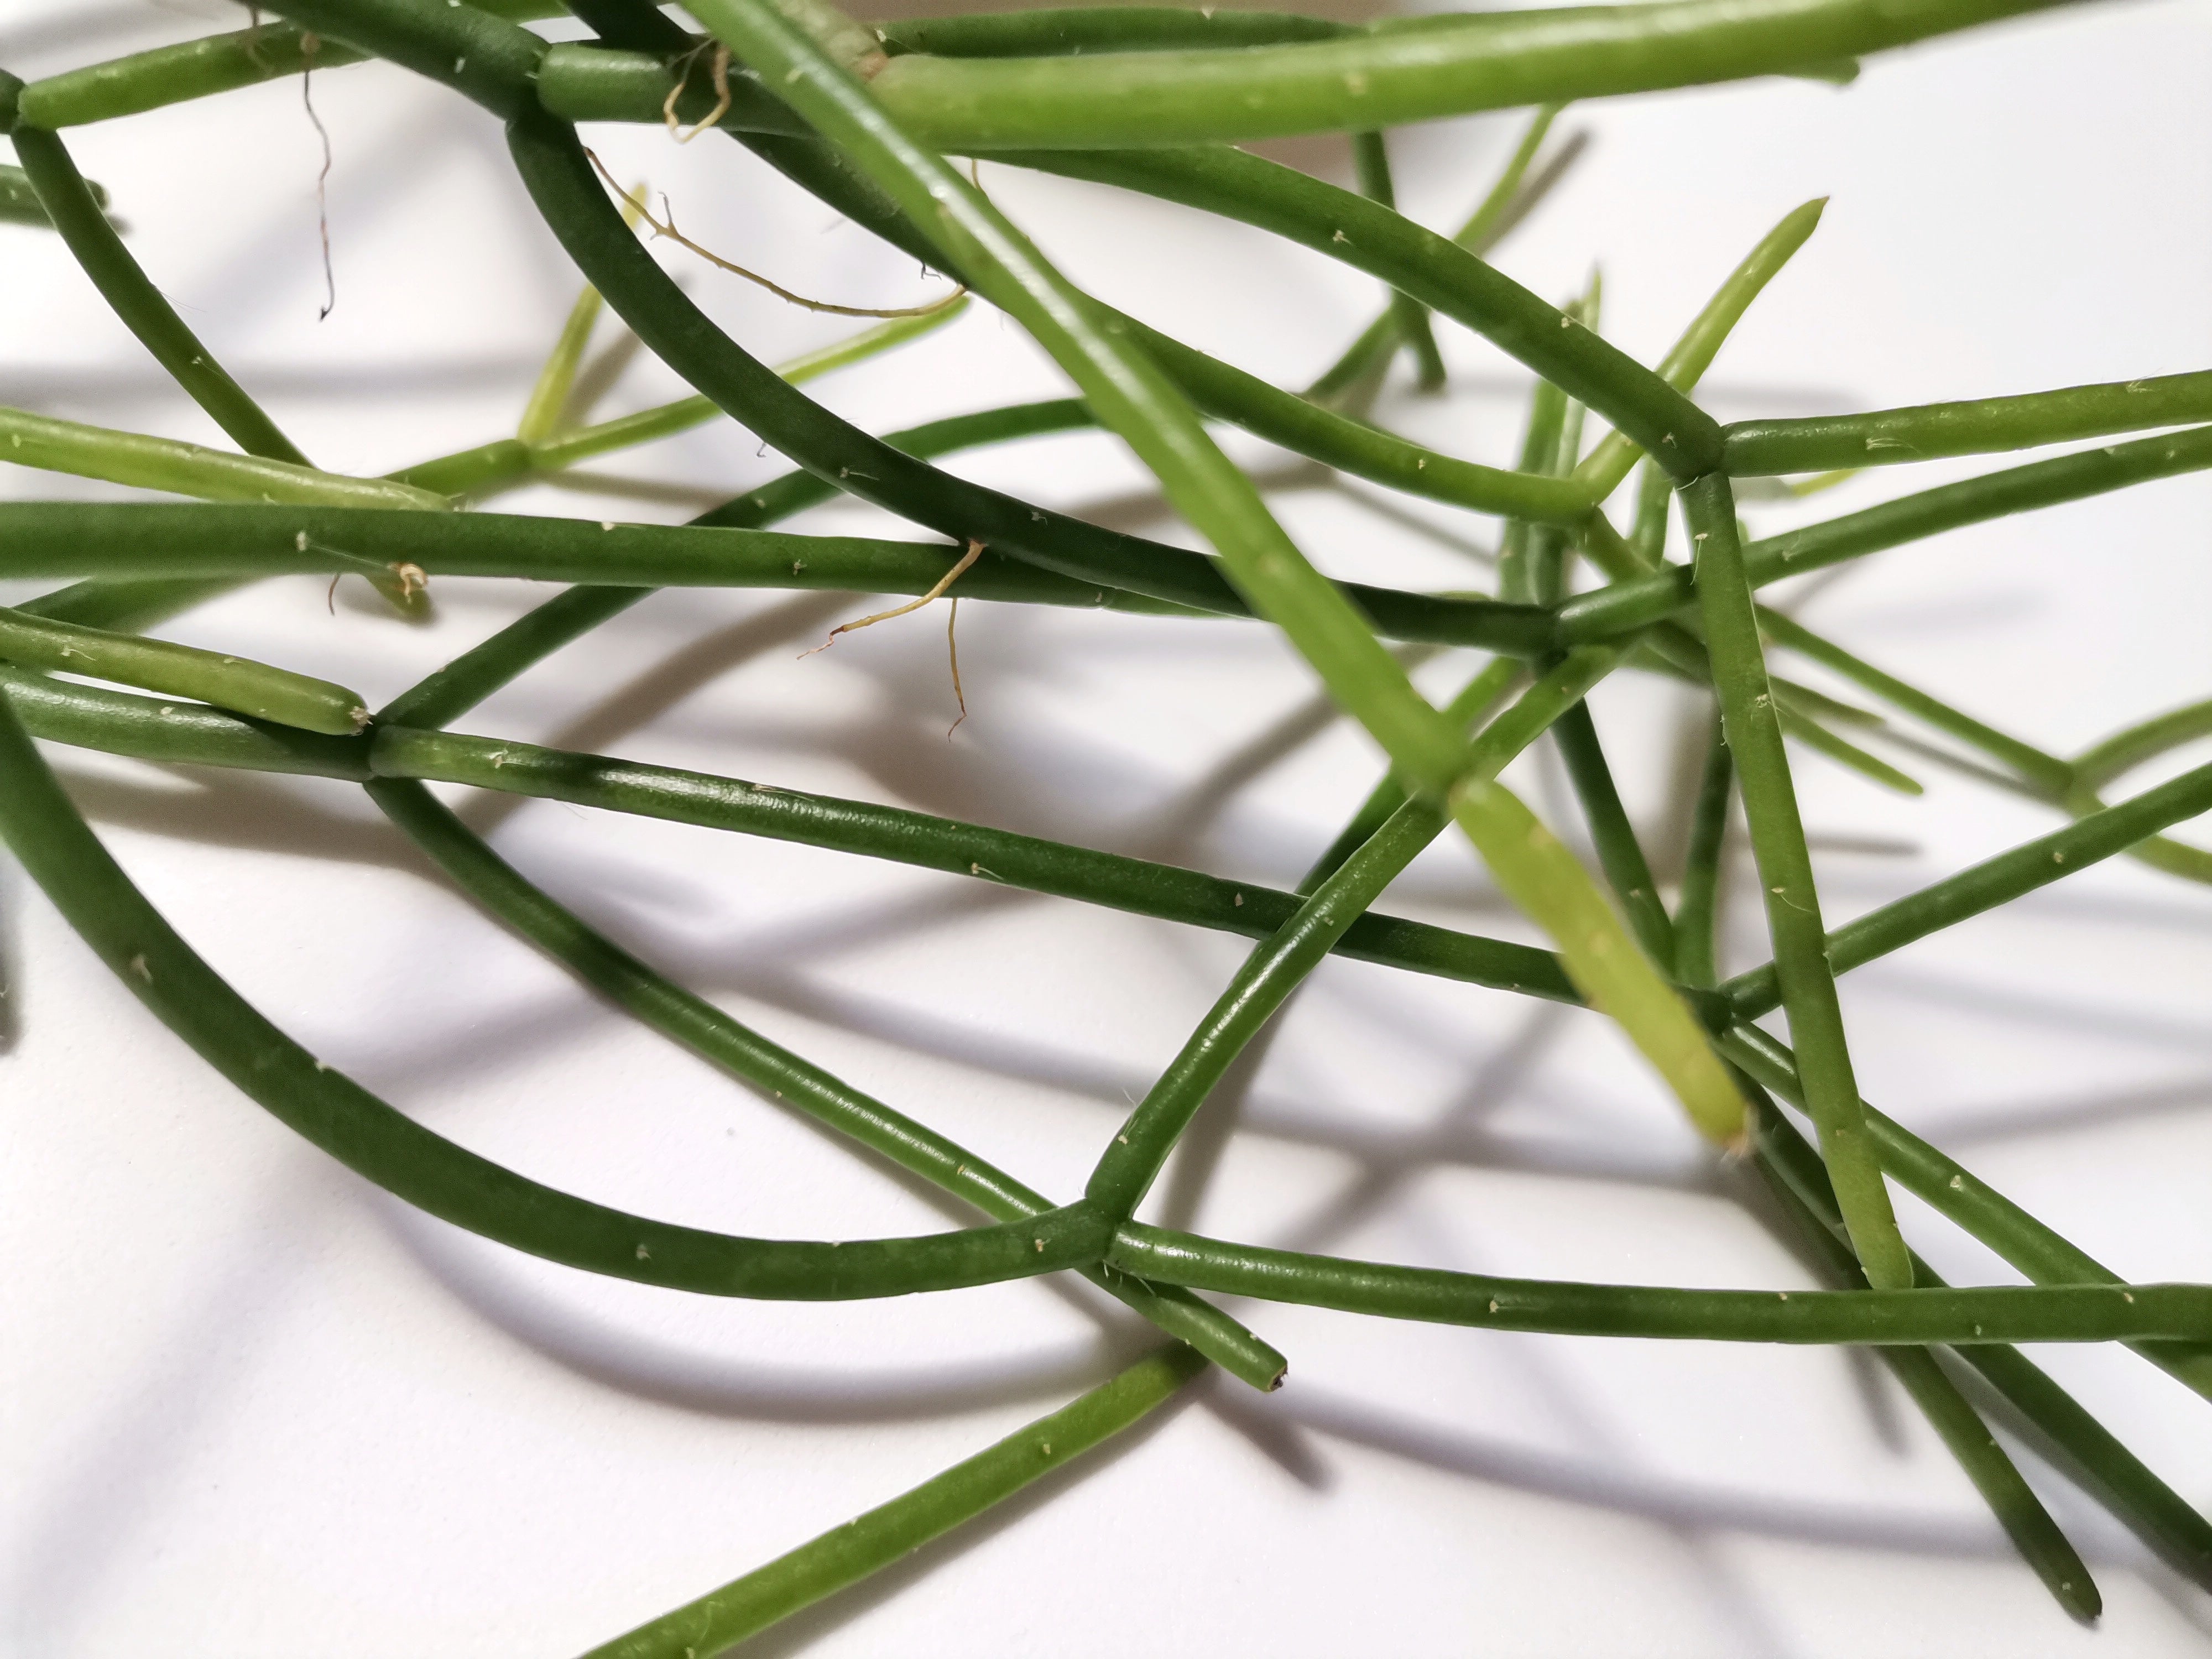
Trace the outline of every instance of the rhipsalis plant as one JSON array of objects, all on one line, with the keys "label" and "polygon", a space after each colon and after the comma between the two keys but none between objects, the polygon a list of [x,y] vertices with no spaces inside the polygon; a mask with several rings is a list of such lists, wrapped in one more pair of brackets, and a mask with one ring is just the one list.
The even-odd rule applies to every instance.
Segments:
[{"label": "rhipsalis plant", "polygon": [[[1212,1365],[1263,1392],[1296,1372],[1269,1338],[1270,1302],[1509,1332],[1869,1347],[1889,1366],[2052,1597],[2083,1621],[2102,1605],[2087,1567],[1983,1418],[2027,1423],[2094,1503],[2212,1589],[2212,1527],[2016,1345],[2122,1343],[2212,1401],[2212,1285],[2127,1282],[1862,1097],[1838,976],[2121,854],[2182,881],[2212,882],[2212,854],[2167,833],[2212,809],[2212,764],[2126,793],[2126,775],[2212,732],[2212,703],[2154,715],[2070,759],[2002,731],[1762,602],[1763,586],[1966,526],[2212,467],[2212,370],[1904,409],[1721,423],[1698,390],[1731,331],[1817,229],[1823,204],[1774,204],[1774,226],[1653,365],[1607,341],[1596,285],[1555,306],[1483,257],[1557,179],[1554,119],[1571,101],[1778,75],[1847,81],[1858,58],[2051,5],[2052,0],[1698,0],[1344,23],[1291,15],[1121,8],[860,23],[818,0],[573,0],[560,45],[525,26],[557,9],[510,0],[272,0],[250,28],[0,88],[18,167],[0,177],[0,216],[52,229],[122,325],[235,447],[223,449],[0,408],[0,460],[129,487],[149,499],[0,502],[0,578],[51,589],[0,616],[0,836],[58,911],[149,1010],[249,1098],[368,1182],[445,1222],[565,1267],[704,1296],[846,1302],[1079,1273],[1157,1327],[1166,1345],[961,1464],[592,1652],[652,1659],[720,1653],[954,1530],[1143,1419]],[[491,696],[658,588],[812,589],[1209,619],[1275,631],[1380,754],[1383,774],[1293,891],[921,811],[447,729]],[[422,1124],[318,1060],[237,993],[136,887],[51,772],[41,741],[191,767],[284,773],[357,787],[479,908],[642,1024],[968,1208],[972,1224],[915,1237],[791,1239],[669,1224],[526,1177]],[[1136,1218],[1207,1099],[1331,953],[1606,1015],[1717,1162],[1749,1161],[1827,1290],[1674,1288],[1455,1273],[1238,1242]],[[1018,1147],[971,1149],[757,1032],[606,936],[504,860],[428,785],[546,799],[817,847],[1242,936],[1251,950],[1074,1191],[1025,1185]],[[200,341],[70,157],[70,130],[375,58],[428,77],[503,123],[516,202],[532,205],[586,286],[514,433],[369,479],[319,467]],[[1375,320],[1304,393],[1222,362],[1079,289],[979,184],[975,156],[1240,221],[1378,281]],[[720,328],[640,239],[674,218],[612,180],[579,129],[617,121],[743,144],[834,210],[961,287],[797,360]],[[1879,708],[1971,753],[1981,778],[2051,810],[2049,833],[1835,928],[1827,922],[1795,774],[1813,752],[1903,792],[1919,783],[1862,744]],[[379,708],[322,676],[153,637],[166,619],[238,585],[282,574],[367,578],[404,609],[468,578],[528,578],[566,589]],[[1495,593],[1418,592],[1324,576],[1218,439],[1226,428],[1471,520],[1502,548]],[[799,387],[931,331],[975,305],[1002,313],[1059,368],[1069,395],[868,432]],[[795,469],[678,526],[490,511],[498,493],[725,416]],[[956,454],[1087,428],[1110,434],[1148,471],[1203,550],[1094,525],[936,464]],[[1703,700],[1685,858],[1656,875],[1584,698],[1613,676]],[[1535,377],[1520,453],[1478,459],[1415,441],[1368,417],[1386,375],[1438,385],[1449,330],[1478,334]],[[1395,208],[1389,130],[1442,117],[1523,107],[1524,138],[1455,235],[1428,230]],[[1738,518],[1739,483],[1978,456],[2003,459],[1778,536],[1752,538]],[[1401,918],[1376,907],[1419,854],[1462,836],[1541,946]],[[590,423],[579,369],[603,307],[693,392],[663,407]],[[1715,931],[1740,802],[1772,961],[1723,981]],[[1899,1229],[1899,1190],[1995,1253],[2029,1283],[1948,1285]],[[1352,135],[1358,189],[1328,184],[1238,145],[1316,132]],[[843,494],[904,520],[904,538],[805,534],[779,526]],[[1501,772],[1547,745],[1562,758],[1576,823],[1550,822]],[[1408,674],[1408,647],[1478,653],[1443,707]],[[1790,677],[1806,662],[1854,688],[1850,703]]]}]

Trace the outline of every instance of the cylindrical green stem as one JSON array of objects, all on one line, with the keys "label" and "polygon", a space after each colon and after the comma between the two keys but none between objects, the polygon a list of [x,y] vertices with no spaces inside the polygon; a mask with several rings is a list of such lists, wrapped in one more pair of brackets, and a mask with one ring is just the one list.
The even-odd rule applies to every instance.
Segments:
[{"label": "cylindrical green stem", "polygon": [[[2039,1285],[2119,1285],[2120,1277],[1931,1146],[1864,1102],[1861,1103],[1869,1135],[1889,1175],[2031,1279]],[[1720,1039],[1725,1054],[1759,1083],[1802,1106],[1803,1094],[1794,1058],[1787,1048],[1754,1024],[1738,1024]],[[2212,1333],[2170,1340],[2130,1341],[2137,1352],[2208,1400],[2212,1393]]]},{"label": "cylindrical green stem", "polygon": [[[374,738],[338,738],[260,725],[199,705],[176,706],[0,667],[0,688],[36,735],[82,747],[180,764],[214,765],[362,781],[377,775],[453,782],[776,838],[882,859],[1256,939],[1274,933],[1297,912],[1297,895],[1180,868],[893,808],[491,739],[380,726]],[[1337,948],[1351,958],[1575,1003],[1579,995],[1550,951],[1372,913],[1356,921]],[[1717,1028],[1727,1019],[1727,1004],[1713,996],[1698,1002],[1701,1018]]]},{"label": "cylindrical green stem", "polygon": [[[801,1111],[893,1164],[963,1199],[997,1221],[1014,1221],[1040,1216],[1053,1207],[1047,1200],[967,1149],[866,1095],[763,1036],[605,939],[514,870],[419,783],[380,778],[367,785],[371,799],[474,901],[641,1022],[694,1051],[786,1106]],[[1240,1325],[1186,1291],[1086,1269],[1097,1283],[1170,1334],[1185,1340],[1263,1392],[1279,1385],[1287,1366],[1283,1356]]]},{"label": "cylindrical green stem", "polygon": [[1723,720],[1716,706],[1693,808],[1684,871],[1674,920],[1676,944],[1675,974],[1682,984],[1704,988],[1717,983],[1717,926],[1726,842],[1734,786],[1734,769]]},{"label": "cylindrical green stem", "polygon": [[[1413,351],[1418,370],[1418,383],[1424,391],[1441,389],[1445,380],[1445,368],[1431,330],[1426,308],[1418,300],[1393,289],[1388,300],[1397,336]],[[1353,134],[1353,157],[1360,191],[1369,198],[1389,209],[1395,210],[1395,185],[1389,161],[1386,136],[1378,131]]]},{"label": "cylindrical green stem", "polygon": [[[1507,215],[1519,196],[1529,167],[1559,109],[1557,105],[1538,111],[1496,182],[1452,239],[1461,246],[1480,258],[1508,227]],[[1401,343],[1395,300],[1308,389],[1304,396],[1320,402],[1329,402],[1379,374]]]},{"label": "cylindrical green stem", "polygon": [[[2044,7],[2051,0],[1903,0],[1875,8],[1862,0],[1664,0],[1656,4],[1577,8],[1409,19],[1340,40],[1216,51],[1137,52],[1056,58],[896,58],[872,82],[878,97],[919,141],[940,148],[1101,148],[1253,138],[1394,125],[1494,108],[1551,103],[1807,70]],[[587,48],[556,47],[546,58],[542,91],[549,107],[569,119],[656,120],[670,81],[659,60],[640,55],[613,63]]]},{"label": "cylindrical green stem", "polygon": [[19,611],[0,609],[0,657],[21,665],[78,675],[194,698],[255,718],[320,732],[349,736],[368,724],[368,711],[358,695],[339,685],[242,658],[45,619]]},{"label": "cylindrical green stem", "polygon": [[1109,1264],[1162,1282],[1363,1314],[1493,1329],[1675,1340],[1872,1346],[1990,1343],[2135,1341],[2212,1336],[2212,1286],[2189,1284],[2120,1285],[1816,1291],[1679,1289],[1504,1278],[1348,1260],[1231,1243],[1132,1222],[1120,1229],[1108,1254]]},{"label": "cylindrical green stem", "polygon": [[20,123],[11,135],[15,152],[64,243],[118,316],[185,392],[248,453],[306,468],[308,460],[213,358],[132,258],[58,137],[51,131]]},{"label": "cylindrical green stem", "polygon": [[1865,414],[1738,422],[1726,429],[1726,469],[1733,477],[1825,471],[2019,449],[2118,433],[2212,420],[2212,372],[2197,372],[2010,397],[1897,409]]},{"label": "cylindrical green stem", "polygon": [[[1950,529],[2092,496],[2138,483],[2212,467],[2212,427],[2203,427],[2033,463],[1909,495],[1885,504],[1749,544],[1743,550],[1747,572],[1754,586],[1932,536]],[[1614,636],[1626,629],[1647,626],[1692,603],[1690,572],[1680,568],[1623,581],[1570,601],[1560,612],[1561,640],[1577,642]]]},{"label": "cylindrical green stem", "polygon": [[1571,395],[1607,416],[1680,478],[1692,477],[1719,463],[1719,427],[1666,381],[1462,247],[1358,195],[1228,145],[1107,151],[1018,152],[1006,158],[1052,173],[1121,185],[1260,227],[1370,273],[1478,333]]},{"label": "cylindrical green stem", "polygon": [[289,462],[228,453],[191,443],[122,432],[10,409],[0,409],[0,460],[222,502],[291,503],[441,511],[452,505],[445,497],[389,480],[343,477]]},{"label": "cylindrical green stem", "polygon": [[1818,895],[1764,659],[1728,480],[1716,474],[1680,491],[1695,552],[1696,589],[1729,750],[1737,770],[1788,1015],[1823,1154],[1859,1260],[1871,1283],[1887,1290],[1911,1285],[1911,1270],[1877,1160],[1867,1142],[1853,1070],[1825,944]]},{"label": "cylindrical green stem", "polygon": [[[1824,198],[1807,203],[1784,217],[1735,270],[1657,366],[1656,373],[1668,384],[1686,393],[1698,384],[1744,313],[1815,230],[1827,202]],[[1574,470],[1574,478],[1587,487],[1595,501],[1602,501],[1613,495],[1635,463],[1638,451],[1627,435],[1611,433]]]},{"label": "cylindrical green stem", "polygon": [[0,835],[74,928],[131,991],[226,1078],[296,1133],[394,1196],[455,1225],[532,1255],[608,1276],[711,1295],[808,1301],[867,1298],[1005,1280],[1096,1264],[1108,1238],[1102,1219],[1081,1206],[1049,1212],[1029,1221],[917,1238],[834,1243],[764,1240],[727,1236],[633,1216],[546,1187],[471,1152],[422,1127],[310,1055],[260,1015],[182,940],[129,880],[76,812],[9,707],[0,707]]},{"label": "cylindrical green stem", "polygon": [[1135,1423],[1170,1399],[1201,1369],[1203,1362],[1188,1348],[1176,1346],[1149,1357],[1080,1398],[912,1490],[699,1599],[590,1650],[583,1659],[711,1659],[790,1615],[879,1571],[963,1523]]},{"label": "cylindrical green stem", "polygon": [[[2212,1586],[2212,1526],[2043,1371],[2011,1346],[1984,1344],[1956,1349],[1958,1358],[1976,1370],[2058,1453],[2062,1467],[2113,1515],[2198,1584]],[[1762,1091],[1756,1099],[1759,1119],[1754,1150],[1762,1172],[1786,1206],[1796,1205],[1814,1249],[1839,1253],[1832,1267],[1848,1282],[1864,1284],[1844,1237],[1833,1194],[1818,1156]],[[1946,1282],[1916,1254],[1912,1258],[1916,1283],[1933,1288]],[[1965,1438],[1958,1450],[1962,1463],[1990,1455],[1986,1439]],[[2030,1544],[2049,1536],[2039,1528],[2025,1539],[2006,1522],[2032,1564],[2039,1560]],[[2045,1576],[2054,1589],[2081,1582],[2068,1572]],[[2045,1559],[2055,1565],[2071,1555],[2070,1546],[2062,1553],[2053,1548]],[[1884,1349],[1893,1361],[1911,1350]]]},{"label": "cylindrical green stem", "polygon": [[[2212,811],[2212,764],[2208,764],[1977,865],[1856,919],[1827,936],[1825,952],[1834,973],[1845,972],[1978,915],[1990,911],[2138,844],[2159,830]],[[1750,1020],[1778,1005],[1783,1000],[1775,963],[1734,977],[1723,989],[1741,1018]]]},{"label": "cylindrical green stem", "polygon": [[[2078,1553],[1984,1422],[1929,1349],[1890,1346],[1877,1352],[1947,1446],[2027,1564],[2069,1614],[2087,1623],[2101,1612],[2101,1596]],[[1776,1201],[1832,1280],[1848,1289],[1865,1289],[1867,1283],[1831,1204],[1820,1208],[1798,1191],[1771,1158],[1761,1157],[1757,1164]],[[2069,1428],[2095,1421],[2012,1348],[1984,1344],[1957,1351],[1972,1364],[1987,1363],[1992,1382],[2028,1385],[2022,1392],[2034,1404],[2073,1407],[2072,1415],[2045,1413]],[[1917,1282],[1933,1286],[1942,1283],[1916,1257],[1912,1260]],[[1825,1185],[1817,1155],[1800,1140],[1796,1146]],[[1762,1137],[1778,1117],[1762,1115]]]}]

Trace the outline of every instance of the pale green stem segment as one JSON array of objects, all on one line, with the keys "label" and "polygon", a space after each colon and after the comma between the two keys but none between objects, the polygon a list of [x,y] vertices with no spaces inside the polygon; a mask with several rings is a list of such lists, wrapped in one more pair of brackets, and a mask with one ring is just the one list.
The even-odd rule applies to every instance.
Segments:
[{"label": "pale green stem segment", "polygon": [[[1806,203],[1786,216],[1747,257],[1717,292],[1656,368],[1658,374],[1678,390],[1687,392],[1698,384],[1733,329],[1752,303],[1816,229],[1828,198],[1823,198]],[[1604,501],[1626,478],[1641,452],[1631,440],[1618,431],[1610,433],[1573,471],[1574,480],[1588,487],[1594,501]]]},{"label": "pale green stem segment", "polygon": [[580,292],[532,391],[514,434],[520,443],[536,449],[553,437],[562,423],[590,337],[603,308],[603,300],[595,289],[586,286]]},{"label": "pale green stem segment", "polygon": [[1740,422],[1725,428],[1725,471],[1737,477],[1823,471],[2007,451],[2138,430],[2212,421],[2212,370],[2069,388],[2017,396],[1904,408],[1865,414]]},{"label": "pale green stem segment", "polygon": [[[690,428],[723,414],[711,401],[695,397],[581,429],[538,446],[506,439],[404,468],[394,478],[440,497],[463,496],[478,500],[594,456]],[[150,626],[235,586],[234,579],[85,580],[30,602],[26,610],[52,619],[124,631]],[[965,307],[964,298],[927,316],[893,319],[779,366],[778,374],[795,384],[864,360],[940,325]],[[360,573],[383,589],[392,575],[389,567],[371,562]]]},{"label": "pale green stem segment", "polygon": [[1204,1362],[1189,1349],[1177,1346],[1149,1357],[1070,1404],[877,1509],[872,1510],[708,1595],[591,1650],[583,1659],[711,1659],[792,1614],[891,1565],[1138,1422],[1170,1399],[1203,1369]]},{"label": "pale green stem segment", "polygon": [[1657,465],[1647,460],[1639,471],[1636,512],[1627,544],[1637,560],[1646,568],[1655,568],[1663,561],[1668,519],[1673,501],[1671,480]]},{"label": "pale green stem segment", "polygon": [[2083,751],[2070,765],[2071,782],[2098,787],[2180,745],[2212,735],[2212,700],[2195,702],[2130,726]]},{"label": "pale green stem segment", "polygon": [[234,455],[186,442],[156,438],[0,408],[0,459],[46,470],[217,501],[444,511],[453,505],[447,498],[401,483],[343,476],[261,457]]},{"label": "pale green stem segment", "polygon": [[[1830,68],[1842,60],[2048,6],[2044,0],[1661,0],[1661,3],[1560,9],[1410,19],[1338,40],[1231,50],[1139,52],[1043,58],[895,58],[872,82],[884,107],[919,141],[938,149],[1107,148],[1253,139],[1306,132],[1364,130],[1497,109]],[[569,119],[657,119],[669,77],[658,58],[558,46],[546,53],[539,94],[549,112]],[[769,69],[756,64],[769,87],[797,106]]]},{"label": "pale green stem segment", "polygon": [[1577,860],[1510,790],[1490,781],[1474,780],[1453,792],[1452,814],[1482,854],[1501,889],[1553,937],[1570,978],[1589,1003],[1620,1023],[1647,1060],[1668,1081],[1701,1133],[1723,1146],[1741,1146],[1746,1130],[1746,1104],[1690,1009],[1638,945],[1619,915]]},{"label": "pale green stem segment", "polygon": [[1160,480],[1170,501],[1219,552],[1229,574],[1252,605],[1284,630],[1337,697],[1425,792],[1441,792],[1456,774],[1462,744],[1441,714],[1418,695],[1364,620],[1281,532],[1249,480],[1212,445],[1194,412],[1147,356],[1100,329],[1092,301],[1071,286],[964,177],[908,136],[879,103],[809,37],[760,0],[699,0],[692,12],[933,237],[980,292],[1025,327],[1075,381],[1103,423],[1123,438]]},{"label": "pale green stem segment", "polygon": [[[1407,800],[1406,793],[1395,776],[1385,775],[1344,829],[1300,880],[1296,890],[1301,897],[1310,896],[1355,852],[1368,842]],[[1464,685],[1444,711],[1462,730],[1472,729],[1514,686],[1523,671],[1522,663],[1501,656],[1492,660]]]},{"label": "pale green stem segment", "polygon": [[1911,1285],[1911,1267],[1875,1152],[1869,1144],[1826,945],[1817,891],[1760,644],[1731,493],[1726,477],[1714,474],[1680,491],[1695,552],[1696,587],[1728,743],[1739,777],[1790,1028],[1826,1165],[1862,1267],[1877,1288],[1900,1289]]},{"label": "pale green stem segment", "polygon": [[343,687],[246,659],[50,620],[18,611],[0,610],[0,658],[21,665],[62,672],[191,698],[255,718],[319,732],[349,736],[366,727],[370,715],[362,697]]}]

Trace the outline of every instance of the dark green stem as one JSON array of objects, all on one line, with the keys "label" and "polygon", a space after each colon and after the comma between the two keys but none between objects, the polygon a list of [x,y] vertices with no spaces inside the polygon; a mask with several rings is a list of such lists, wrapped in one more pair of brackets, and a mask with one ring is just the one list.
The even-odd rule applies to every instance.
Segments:
[{"label": "dark green stem", "polygon": [[[605,939],[514,870],[419,783],[380,778],[366,786],[376,805],[477,903],[641,1022],[708,1060],[785,1107],[802,1112],[892,1164],[957,1195],[998,1222],[1025,1220],[1049,1212],[1049,1201],[977,1155],[769,1041]],[[1287,1367],[1283,1356],[1241,1326],[1185,1291],[1087,1269],[1087,1275],[1166,1332],[1191,1344],[1256,1389],[1279,1387]]]},{"label": "dark green stem", "polygon": [[11,134],[16,154],[64,243],[116,314],[185,391],[248,453],[307,466],[307,459],[222,368],[150,281],[125,246],[58,137],[50,131],[20,124]]}]

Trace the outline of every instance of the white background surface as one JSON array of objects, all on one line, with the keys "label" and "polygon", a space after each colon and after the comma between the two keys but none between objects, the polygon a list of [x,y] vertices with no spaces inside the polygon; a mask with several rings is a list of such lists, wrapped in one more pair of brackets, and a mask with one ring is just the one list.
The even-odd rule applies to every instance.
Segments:
[{"label": "white background surface", "polygon": [[[106,976],[12,866],[0,865],[9,1039],[0,1086],[0,1650],[20,1656],[563,1655],[709,1589],[1061,1404],[1146,1343],[1119,1308],[1058,1283],[848,1306],[726,1304],[577,1276],[455,1234],[368,1190],[216,1081]],[[1496,1336],[1256,1306],[1244,1315],[1292,1358],[1291,1386],[1267,1400],[1216,1378],[1120,1446],[759,1644],[769,1654],[2172,1655],[2202,1649],[2212,1609],[2032,1459],[2028,1471],[2093,1559],[2109,1609],[2097,1636],[2057,1612],[1884,1374],[1838,1352]],[[2204,368],[2212,343],[2212,30],[2197,5],[2081,7],[1876,62],[1850,91],[1781,82],[1579,109],[1593,151],[1499,263],[1553,296],[1604,262],[1609,332],[1650,361],[1758,235],[1803,198],[1834,198],[1821,230],[1737,332],[1707,386],[1722,417],[1901,404]],[[1259,629],[967,605],[959,623],[970,716],[956,738],[936,613],[795,657],[863,599],[671,592],[544,665],[463,726],[899,804],[1289,885],[1373,781],[1376,757]],[[72,789],[155,902],[238,987],[312,1048],[453,1138],[557,1185],[659,1216],[760,1235],[848,1237],[935,1229],[951,1214],[599,1005],[444,888],[357,793],[337,783],[190,774],[58,753]],[[605,929],[772,1036],[1062,1195],[1230,975],[1240,942],[837,855],[568,809],[471,799],[466,811],[509,858]],[[1469,1270],[1782,1288],[1808,1279],[1598,1019],[1360,964],[1329,963],[1193,1134],[1229,1145],[1201,1200],[1170,1175],[1148,1211],[1237,1237]],[[371,473],[508,432],[578,281],[529,210],[488,116],[393,69],[320,75],[338,307],[319,325],[313,141],[295,81],[81,132],[70,143],[191,325],[321,465]],[[2212,907],[2202,891],[2118,864],[1852,975],[1844,994],[1869,1096],[2132,1278],[2211,1277]],[[2203,478],[1978,529],[1867,561],[1805,613],[1849,644],[2062,752],[2212,688]],[[984,184],[1078,277],[1134,313],[1286,385],[1310,378],[1373,313],[1375,284],[1304,253],[1158,205],[987,165]],[[728,144],[625,130],[592,137],[618,173],[668,191],[686,231],[803,290],[857,303],[908,303],[931,285]],[[1,228],[0,400],[113,426],[222,441],[125,336],[51,236]],[[1892,750],[1930,789],[1906,801],[1809,757],[1799,769],[1832,923],[2051,826],[2051,817]],[[301,578],[209,605],[167,630],[391,695],[543,596],[520,585],[440,582],[436,624],[413,631]],[[1060,390],[1036,351],[981,308],[914,349],[821,384],[823,398],[872,430]],[[1278,504],[1316,559],[1372,580],[1465,586],[1492,526],[1290,471]],[[596,467],[603,489],[532,491],[508,507],[672,521],[782,469],[727,423]],[[2206,1405],[2120,1352],[2038,1354],[2193,1501],[2212,1500]],[[235,22],[224,7],[5,0],[0,62],[27,76]],[[959,470],[1130,527],[1182,538],[1107,440],[1083,436],[959,459]],[[1674,846],[1694,699],[1641,678],[1604,687],[1597,714],[1653,842]],[[1510,456],[1526,377],[1449,327],[1454,393],[1382,413],[1460,453]],[[1518,132],[1510,115],[1405,134],[1401,200],[1433,224],[1463,214]],[[669,253],[694,295],[771,360],[846,332]],[[1463,845],[1440,842],[1386,907],[1520,937]],[[2004,1283],[2010,1271],[1907,1200],[1908,1230],[1947,1273]],[[1867,478],[1803,507],[1748,507],[1759,529],[1935,483],[1935,470]],[[632,361],[602,414],[679,394],[668,370]],[[1735,915],[1732,966],[1764,956],[1749,905]],[[16,473],[11,494],[88,495],[99,487]],[[1568,822],[1553,768],[1513,775]],[[1421,671],[1440,696],[1472,670],[1466,658]],[[843,507],[807,526],[889,525]]]}]

